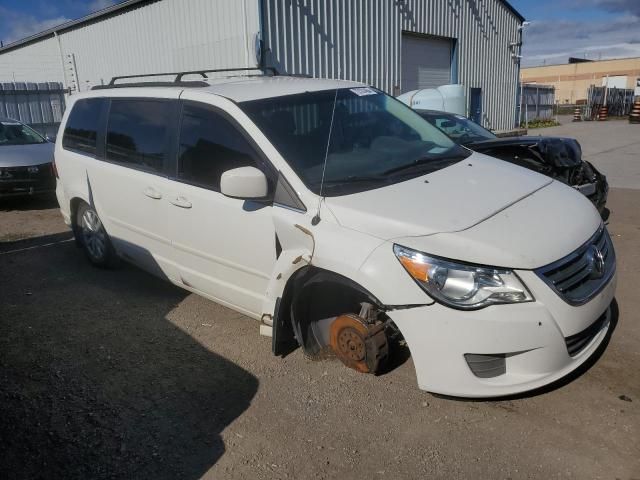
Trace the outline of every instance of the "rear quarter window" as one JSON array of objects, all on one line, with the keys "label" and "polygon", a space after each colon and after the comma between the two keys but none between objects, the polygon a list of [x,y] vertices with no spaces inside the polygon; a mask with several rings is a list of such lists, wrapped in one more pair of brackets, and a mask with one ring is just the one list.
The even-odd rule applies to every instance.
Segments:
[{"label": "rear quarter window", "polygon": [[65,126],[62,144],[64,149],[76,151],[92,155],[96,155],[97,149],[97,139],[101,116],[106,100],[103,98],[88,99],[78,100],[74,105]]}]

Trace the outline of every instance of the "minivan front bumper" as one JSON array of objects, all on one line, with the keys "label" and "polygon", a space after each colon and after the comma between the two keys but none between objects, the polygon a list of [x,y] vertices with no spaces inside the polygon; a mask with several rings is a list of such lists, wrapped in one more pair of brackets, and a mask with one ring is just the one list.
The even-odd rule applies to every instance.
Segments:
[{"label": "minivan front bumper", "polygon": [[571,306],[556,294],[533,271],[516,271],[534,295],[535,301],[521,304],[497,305],[474,311],[456,310],[440,304],[387,312],[401,331],[410,349],[416,371],[419,388],[435,393],[454,396],[482,398],[507,396],[537,389],[561,379],[580,367],[596,352],[607,336],[612,324],[612,303],[614,299],[616,284],[615,274],[604,288],[588,302],[579,306]]}]

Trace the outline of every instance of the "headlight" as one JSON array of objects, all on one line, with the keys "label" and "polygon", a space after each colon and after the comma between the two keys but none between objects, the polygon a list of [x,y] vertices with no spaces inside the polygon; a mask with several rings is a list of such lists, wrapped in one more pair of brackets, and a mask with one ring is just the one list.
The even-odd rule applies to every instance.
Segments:
[{"label": "headlight", "polygon": [[423,253],[394,244],[394,253],[406,270],[425,291],[437,301],[452,307],[462,309],[478,309],[492,304],[529,302],[534,300],[531,294],[513,271],[509,270],[462,264],[447,260],[431,257]]}]

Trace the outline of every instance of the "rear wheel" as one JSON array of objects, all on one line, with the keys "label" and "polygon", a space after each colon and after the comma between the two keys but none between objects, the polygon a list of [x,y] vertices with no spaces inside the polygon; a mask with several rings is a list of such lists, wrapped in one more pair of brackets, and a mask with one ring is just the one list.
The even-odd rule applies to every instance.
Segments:
[{"label": "rear wheel", "polygon": [[78,236],[88,258],[92,264],[101,267],[108,267],[113,266],[116,260],[116,255],[106,231],[96,211],[89,205],[84,203],[79,206],[77,213],[77,222]]}]

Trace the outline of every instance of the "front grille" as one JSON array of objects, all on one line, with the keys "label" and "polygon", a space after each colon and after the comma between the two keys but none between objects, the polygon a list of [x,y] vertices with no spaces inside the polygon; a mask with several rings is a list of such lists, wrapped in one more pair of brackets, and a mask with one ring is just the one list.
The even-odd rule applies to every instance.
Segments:
[{"label": "front grille", "polygon": [[465,354],[464,356],[467,363],[472,372],[476,377],[483,378],[491,378],[506,374],[506,354]]},{"label": "front grille", "polygon": [[602,329],[607,319],[607,312],[606,312],[592,324],[584,330],[574,335],[565,338],[567,350],[570,356],[575,356],[581,352]]},{"label": "front grille", "polygon": [[562,298],[571,305],[580,305],[586,303],[604,288],[611,278],[615,270],[615,254],[612,242],[606,228],[601,227],[590,240],[574,252],[560,260],[536,270],[537,275],[541,278]]}]

